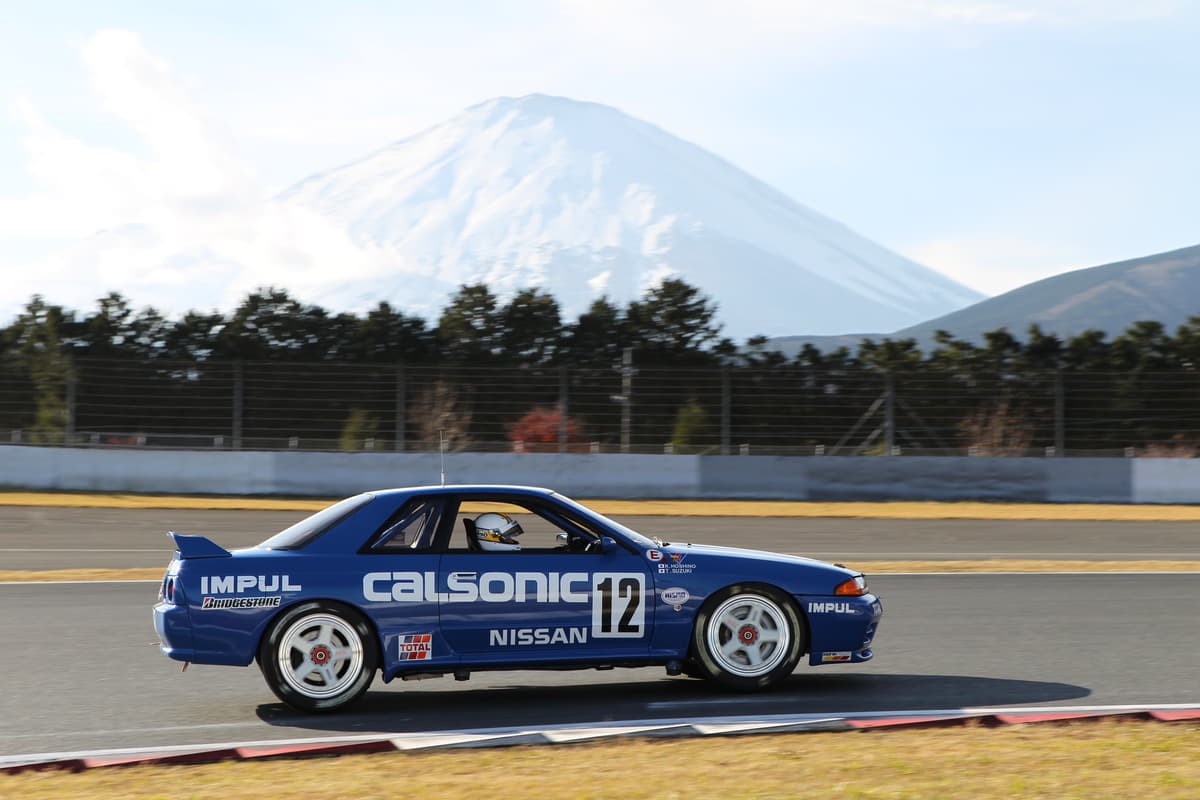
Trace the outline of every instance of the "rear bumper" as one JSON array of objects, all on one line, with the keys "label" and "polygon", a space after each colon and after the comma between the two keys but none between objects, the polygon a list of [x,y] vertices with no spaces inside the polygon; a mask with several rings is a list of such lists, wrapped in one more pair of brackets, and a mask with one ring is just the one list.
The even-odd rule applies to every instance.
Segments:
[{"label": "rear bumper", "polygon": [[193,661],[195,653],[192,632],[187,607],[161,602],[153,607],[154,626],[159,638],[161,651],[170,658],[181,661]]}]

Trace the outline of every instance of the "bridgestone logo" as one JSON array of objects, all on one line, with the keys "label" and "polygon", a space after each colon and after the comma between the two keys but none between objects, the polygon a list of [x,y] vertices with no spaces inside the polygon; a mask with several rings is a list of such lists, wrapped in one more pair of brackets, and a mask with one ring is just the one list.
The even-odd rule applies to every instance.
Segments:
[{"label": "bridgestone logo", "polygon": [[228,598],[208,597],[203,598],[201,609],[205,610],[216,609],[268,608],[280,606],[281,596],[263,596],[261,597],[232,597]]}]

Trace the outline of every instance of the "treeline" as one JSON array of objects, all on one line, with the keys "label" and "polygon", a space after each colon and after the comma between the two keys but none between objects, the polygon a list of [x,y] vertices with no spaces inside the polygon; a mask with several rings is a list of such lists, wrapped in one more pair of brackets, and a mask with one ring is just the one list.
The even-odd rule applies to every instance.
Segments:
[{"label": "treeline", "polygon": [[557,299],[537,289],[525,289],[504,304],[484,285],[463,286],[451,298],[434,325],[382,302],[362,315],[334,311],[298,301],[283,289],[267,288],[250,293],[232,313],[190,311],[171,321],[153,308],[136,309],[118,292],[101,298],[95,311],[81,314],[35,296],[13,323],[0,332],[0,357],[19,358],[54,351],[65,356],[194,361],[259,361],[433,364],[444,363],[555,365],[609,365],[629,347],[644,361],[704,365],[731,358],[738,350],[730,339],[720,337],[716,303],[682,280],[668,279],[622,309],[602,297],[574,321],[564,322]]},{"label": "treeline", "polygon": [[[153,308],[134,309],[129,300],[115,292],[99,299],[95,310],[83,314],[34,296],[19,316],[0,332],[0,358],[12,365],[61,356],[150,360],[450,364],[606,367],[618,362],[625,348],[632,348],[636,363],[703,367],[729,364],[764,368],[795,367],[838,371],[871,368],[900,372],[913,369],[1023,373],[1056,369],[1072,371],[1196,371],[1200,361],[1200,314],[1170,333],[1157,321],[1139,321],[1111,339],[1106,331],[1092,330],[1064,339],[1031,326],[1022,338],[1003,328],[984,334],[980,343],[957,338],[949,331],[937,331],[933,346],[924,351],[915,339],[863,339],[853,351],[845,346],[825,352],[808,343],[792,357],[770,348],[766,337],[752,337],[740,346],[721,334],[717,303],[683,280],[669,279],[622,308],[601,297],[573,321],[564,321],[557,299],[537,289],[525,289],[504,304],[484,285],[461,286],[433,324],[383,303],[360,315],[334,311],[298,301],[283,289],[266,288],[250,293],[231,313],[191,311],[172,321]],[[803,329],[803,317],[798,315],[794,327]]]},{"label": "treeline", "polygon": [[[809,344],[792,357],[771,349],[763,336],[738,344],[722,336],[715,302],[681,279],[667,280],[623,308],[601,298],[574,320],[564,321],[556,299],[532,288],[503,303],[484,285],[462,286],[432,323],[382,303],[362,314],[335,313],[269,288],[250,293],[231,313],[191,311],[173,320],[148,307],[137,311],[121,294],[108,294],[91,312],[77,313],[35,296],[0,334],[0,433],[12,441],[113,443],[106,433],[158,433],[161,447],[224,436],[221,446],[269,448],[341,440],[388,449],[427,448],[445,434],[456,448],[485,448],[543,440],[546,447],[662,448],[666,441],[678,452],[808,453],[853,451],[1015,454],[1041,450],[1110,450],[1195,455],[1200,441],[1200,314],[1170,333],[1159,322],[1139,321],[1115,336],[1092,330],[1064,339],[1031,327],[1022,338],[1000,328],[974,343],[940,330],[927,352],[914,339],[864,339],[856,347],[822,351]],[[620,366],[626,348],[633,351],[634,370]]]}]

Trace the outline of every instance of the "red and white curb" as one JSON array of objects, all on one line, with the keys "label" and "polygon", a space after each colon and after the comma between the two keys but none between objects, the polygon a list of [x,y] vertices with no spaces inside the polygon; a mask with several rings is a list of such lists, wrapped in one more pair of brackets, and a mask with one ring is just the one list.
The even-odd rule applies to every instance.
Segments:
[{"label": "red and white curb", "polygon": [[562,726],[539,729],[504,729],[404,734],[387,737],[378,735],[113,749],[104,750],[0,756],[0,773],[55,770],[78,771],[100,767],[206,763],[227,760],[251,760],[267,758],[297,758],[362,753],[421,751],[443,749],[564,744],[624,738],[673,738],[814,732],[864,731],[886,728],[952,726],[973,723],[987,726],[1122,718],[1162,722],[1200,722],[1200,705],[1171,705],[1143,706],[1085,706],[927,710],[819,715],[784,715],[749,718],[716,718],[704,721],[664,720],[615,723],[593,726]]}]

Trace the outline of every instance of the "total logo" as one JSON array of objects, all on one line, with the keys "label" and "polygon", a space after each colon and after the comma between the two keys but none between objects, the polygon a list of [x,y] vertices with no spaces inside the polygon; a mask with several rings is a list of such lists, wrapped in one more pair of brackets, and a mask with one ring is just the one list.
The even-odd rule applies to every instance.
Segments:
[{"label": "total logo", "polygon": [[398,637],[398,660],[402,661],[421,660],[429,660],[432,656],[432,633],[422,633],[420,634],[403,634]]},{"label": "total logo", "polygon": [[293,583],[288,575],[240,575],[236,576],[201,576],[201,595],[243,594],[251,590],[261,595],[278,592],[298,591],[302,588],[300,584]]}]

